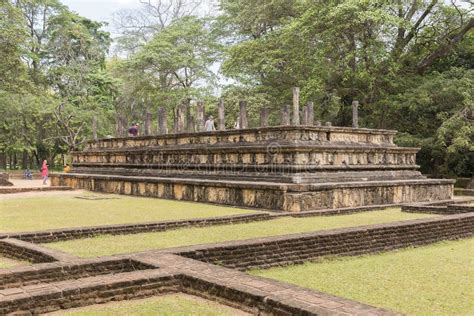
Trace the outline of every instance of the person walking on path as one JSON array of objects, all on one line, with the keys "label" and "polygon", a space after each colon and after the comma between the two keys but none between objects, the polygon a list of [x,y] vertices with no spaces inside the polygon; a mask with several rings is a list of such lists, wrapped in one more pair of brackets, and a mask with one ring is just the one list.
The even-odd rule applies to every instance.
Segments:
[{"label": "person walking on path", "polygon": [[43,181],[43,185],[46,185],[47,179],[48,181],[49,172],[47,162],[47,160],[44,160],[41,169],[41,173]]},{"label": "person walking on path", "polygon": [[205,131],[214,131],[216,130],[213,118],[213,116],[209,116],[208,120],[205,123]]}]

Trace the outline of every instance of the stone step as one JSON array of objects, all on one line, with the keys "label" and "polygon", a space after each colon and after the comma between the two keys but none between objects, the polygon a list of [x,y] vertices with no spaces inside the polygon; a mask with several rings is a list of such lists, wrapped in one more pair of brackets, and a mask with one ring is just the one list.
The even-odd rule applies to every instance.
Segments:
[{"label": "stone step", "polygon": [[[422,179],[424,178],[418,170],[399,170],[395,165],[393,169],[388,165],[386,170],[381,168],[370,171],[358,171],[351,168],[343,169],[337,169],[335,168],[331,171],[320,171],[318,169],[308,170],[305,172],[294,172],[279,170],[279,166],[266,166],[267,168],[248,170],[244,167],[240,168],[218,168],[214,169],[209,165],[209,169],[192,166],[161,166],[149,166],[133,165],[137,168],[121,168],[121,165],[109,164],[87,164],[83,163],[74,165],[73,172],[77,174],[95,174],[127,176],[165,177],[182,178],[194,178],[201,179],[203,178],[219,180],[223,178],[236,181],[256,181],[290,183],[310,183],[349,182],[367,180],[375,181],[382,180]],[[81,167],[85,165],[89,165],[89,167]],[[417,169],[416,165],[413,169]]]}]

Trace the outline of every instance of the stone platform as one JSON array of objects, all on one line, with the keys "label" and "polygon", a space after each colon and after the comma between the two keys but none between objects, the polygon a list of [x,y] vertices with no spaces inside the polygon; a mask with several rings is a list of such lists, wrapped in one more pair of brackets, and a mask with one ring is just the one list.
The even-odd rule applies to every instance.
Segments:
[{"label": "stone platform", "polygon": [[83,151],[73,153],[73,173],[51,175],[51,183],[55,186],[67,186],[94,191],[223,204],[247,207],[299,212],[318,209],[443,200],[452,199],[454,180],[428,179],[421,175],[416,164],[417,148],[400,148],[393,143],[395,131],[337,127],[295,126],[276,126],[262,128],[212,132],[186,133],[141,137],[104,139],[89,143]]}]

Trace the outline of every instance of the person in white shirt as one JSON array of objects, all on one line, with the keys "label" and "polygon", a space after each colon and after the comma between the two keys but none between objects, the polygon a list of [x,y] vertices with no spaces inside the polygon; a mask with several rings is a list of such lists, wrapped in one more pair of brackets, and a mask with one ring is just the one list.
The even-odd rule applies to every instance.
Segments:
[{"label": "person in white shirt", "polygon": [[214,131],[216,130],[213,118],[213,116],[209,116],[208,120],[205,123],[205,131]]}]

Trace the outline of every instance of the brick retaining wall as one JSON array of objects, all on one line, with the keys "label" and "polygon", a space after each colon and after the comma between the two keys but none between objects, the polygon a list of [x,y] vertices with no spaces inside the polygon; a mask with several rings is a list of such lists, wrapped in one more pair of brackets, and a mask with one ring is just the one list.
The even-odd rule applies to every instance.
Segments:
[{"label": "brick retaining wall", "polygon": [[150,232],[156,232],[182,228],[197,227],[202,227],[218,225],[226,225],[270,220],[282,217],[303,217],[326,216],[345,215],[363,212],[381,210],[393,207],[398,207],[401,205],[394,204],[390,205],[379,205],[348,208],[332,209],[327,209],[294,213],[290,212],[260,213],[203,218],[156,222],[129,224],[120,224],[58,229],[41,231],[24,232],[4,233],[0,233],[0,239],[11,238],[34,243],[47,243],[92,237],[99,235],[111,235],[134,234]]},{"label": "brick retaining wall", "polygon": [[99,235],[106,235],[135,234],[149,232],[157,232],[180,228],[199,227],[243,223],[260,221],[272,219],[270,214],[266,213],[257,213],[255,214],[234,215],[217,217],[170,221],[153,222],[145,223],[109,225],[60,229],[44,231],[13,233],[8,233],[0,234],[0,239],[5,238],[13,238],[25,241],[37,243],[48,243],[96,236]]},{"label": "brick retaining wall", "polygon": [[468,205],[466,203],[474,202],[474,198],[464,198],[448,201],[434,202],[416,203],[405,205],[403,205],[401,209],[403,212],[414,213],[426,213],[433,214],[448,215],[474,212],[474,206]]},{"label": "brick retaining wall", "polygon": [[155,295],[166,293],[174,293],[178,291],[179,283],[176,278],[168,273],[164,273],[159,270],[155,270],[146,277],[140,272],[131,272],[112,275],[101,276],[74,281],[69,280],[50,284],[47,283],[27,286],[19,288],[0,290],[0,315],[12,313],[16,313],[28,315],[45,313],[63,309],[72,308],[127,299],[149,297]]},{"label": "brick retaining wall", "polygon": [[171,251],[183,256],[205,262],[243,270],[255,268],[262,268],[299,263],[325,256],[340,255],[357,255],[391,250],[406,247],[427,244],[443,240],[448,240],[468,237],[474,235],[474,214],[450,215],[449,216],[359,227],[338,229],[318,232],[263,238],[244,241],[235,241],[210,245],[204,245],[189,247],[177,248]]},{"label": "brick retaining wall", "polygon": [[0,242],[0,253],[5,257],[20,260],[28,261],[34,263],[39,263],[54,262],[58,260],[56,257],[51,254],[44,251],[44,248],[33,245],[28,243],[24,243],[18,240],[6,239],[2,239]]},{"label": "brick retaining wall", "polygon": [[26,286],[48,282],[54,282],[77,279],[102,275],[129,272],[156,268],[155,266],[151,266],[144,263],[126,258],[112,258],[100,258],[85,260],[78,259],[76,263],[48,263],[32,266],[7,269],[0,269],[0,290],[9,288]]}]

